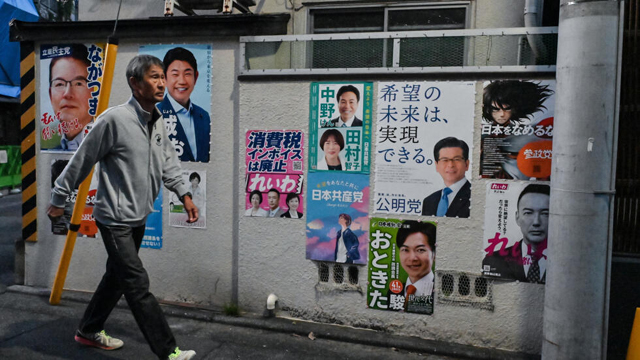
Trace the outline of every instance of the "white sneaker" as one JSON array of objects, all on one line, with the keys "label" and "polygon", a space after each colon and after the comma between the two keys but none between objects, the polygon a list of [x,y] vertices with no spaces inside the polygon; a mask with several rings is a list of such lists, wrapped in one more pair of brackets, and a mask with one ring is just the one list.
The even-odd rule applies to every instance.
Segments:
[{"label": "white sneaker", "polygon": [[196,354],[196,352],[192,350],[182,351],[177,347],[176,347],[175,351],[171,354],[170,354],[168,359],[171,360],[188,360],[193,358]]},{"label": "white sneaker", "polygon": [[106,350],[115,350],[120,348],[124,345],[123,341],[119,339],[113,338],[106,334],[105,329],[100,332],[92,334],[84,334],[77,330],[75,337],[75,341],[82,344],[89,346],[95,347]]}]

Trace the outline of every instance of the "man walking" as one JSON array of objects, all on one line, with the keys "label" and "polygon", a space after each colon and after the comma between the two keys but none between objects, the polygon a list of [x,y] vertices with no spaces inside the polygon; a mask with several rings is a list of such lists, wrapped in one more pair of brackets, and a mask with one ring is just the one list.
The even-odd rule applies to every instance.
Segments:
[{"label": "man walking", "polygon": [[159,111],[154,105],[163,99],[165,85],[163,63],[151,55],[140,55],[132,59],[126,69],[127,80],[133,94],[127,103],[109,109],[103,113],[55,183],[48,214],[52,219],[63,215],[65,199],[89,173],[95,163],[100,162],[98,175],[99,181],[96,204],[93,214],[103,239],[108,255],[106,271],[85,312],[75,336],[77,342],[107,350],[113,350],[124,346],[122,341],[108,336],[104,330],[104,324],[120,297],[124,295],[138,325],[154,353],[161,359],[190,359],[195,355],[194,351],[180,351],[156,298],[149,291],[149,278],[138,254],[144,233],[147,215],[151,212],[162,183],[179,196],[184,205],[191,223],[198,220],[198,209],[193,203],[187,186],[182,179],[181,170],[174,147],[169,140]]}]

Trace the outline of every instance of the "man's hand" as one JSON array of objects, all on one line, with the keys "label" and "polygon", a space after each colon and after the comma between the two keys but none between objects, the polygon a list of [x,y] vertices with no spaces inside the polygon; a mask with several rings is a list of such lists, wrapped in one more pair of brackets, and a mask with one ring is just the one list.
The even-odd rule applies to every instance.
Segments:
[{"label": "man's hand", "polygon": [[55,206],[50,204],[47,210],[47,214],[51,221],[55,223],[58,219],[64,215],[64,208],[58,207]]},{"label": "man's hand", "polygon": [[184,198],[184,202],[183,204],[189,218],[186,223],[193,223],[197,221],[199,217],[199,214],[198,209],[194,204],[190,196],[185,196]]}]

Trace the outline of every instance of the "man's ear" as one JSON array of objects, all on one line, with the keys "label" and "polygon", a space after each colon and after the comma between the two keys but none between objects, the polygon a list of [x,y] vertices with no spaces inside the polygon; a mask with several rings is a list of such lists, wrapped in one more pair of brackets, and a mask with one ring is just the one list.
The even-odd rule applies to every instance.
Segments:
[{"label": "man's ear", "polygon": [[128,79],[129,83],[134,90],[137,90],[138,86],[138,83],[136,79],[133,76]]},{"label": "man's ear", "polygon": [[199,72],[197,71],[195,71],[194,78],[194,83],[197,82],[198,76],[199,76]]}]

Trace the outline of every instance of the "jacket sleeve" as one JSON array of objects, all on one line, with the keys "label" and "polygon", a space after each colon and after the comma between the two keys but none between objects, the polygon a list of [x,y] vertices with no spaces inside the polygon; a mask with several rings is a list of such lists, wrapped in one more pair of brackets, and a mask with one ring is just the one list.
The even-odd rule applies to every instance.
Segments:
[{"label": "jacket sleeve", "polygon": [[51,204],[58,207],[64,207],[67,198],[82,182],[88,176],[94,165],[108,153],[118,139],[111,119],[107,112],[102,117],[97,120],[96,124],[84,139],[82,143],[54,184],[51,197]]},{"label": "jacket sleeve", "polygon": [[174,147],[167,135],[165,130],[163,128],[163,135],[164,139],[163,144],[163,154],[164,160],[162,178],[165,185],[169,190],[173,192],[179,197],[187,193],[190,190],[183,180],[182,175],[182,170]]}]

